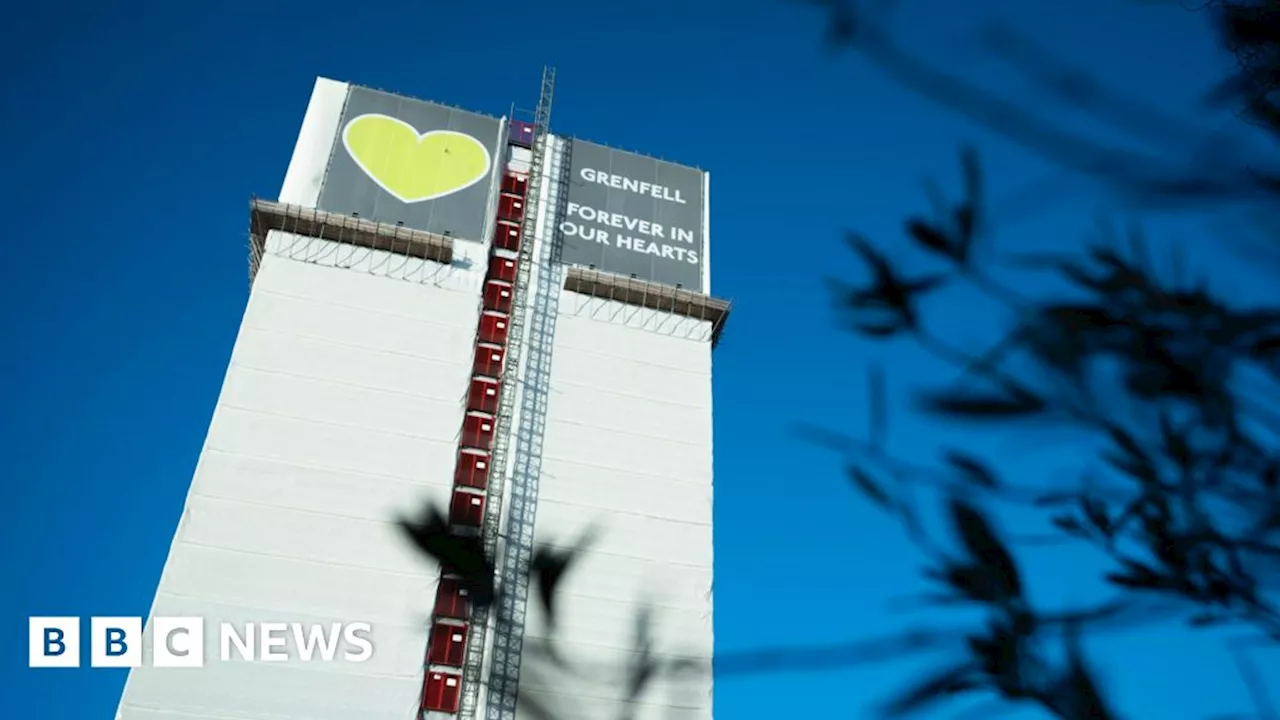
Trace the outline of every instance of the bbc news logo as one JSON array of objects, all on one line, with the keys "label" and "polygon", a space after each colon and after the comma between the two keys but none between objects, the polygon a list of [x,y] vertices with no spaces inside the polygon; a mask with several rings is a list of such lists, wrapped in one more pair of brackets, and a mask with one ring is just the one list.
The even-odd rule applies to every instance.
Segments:
[{"label": "bbc news logo", "polygon": [[[219,661],[226,662],[237,658],[244,661],[281,662],[293,660],[308,662],[365,662],[372,656],[371,625],[365,622],[320,624],[273,622],[221,623],[216,623]],[[150,666],[168,668],[200,668],[206,660],[206,622],[201,617],[153,617]],[[123,668],[140,667],[143,663],[143,619],[139,617],[91,617],[89,625],[90,667]],[[29,617],[29,668],[64,668],[81,666],[81,617]]]}]

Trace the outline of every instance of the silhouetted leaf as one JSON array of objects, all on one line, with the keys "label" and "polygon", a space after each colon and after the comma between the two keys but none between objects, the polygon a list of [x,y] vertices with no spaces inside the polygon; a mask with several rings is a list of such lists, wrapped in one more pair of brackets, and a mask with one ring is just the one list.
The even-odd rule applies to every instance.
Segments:
[{"label": "silhouetted leaf", "polygon": [[1144,485],[1153,485],[1159,481],[1159,476],[1155,467],[1150,461],[1144,458],[1135,459],[1133,456],[1103,451],[1101,455],[1102,459],[1119,471],[1137,480]]},{"label": "silhouetted leaf", "polygon": [[860,491],[876,504],[887,509],[894,509],[894,502],[890,495],[874,480],[864,471],[860,468],[855,466],[848,466],[845,471],[849,479]]},{"label": "silhouetted leaf", "polygon": [[995,475],[987,465],[972,457],[958,451],[951,450],[946,453],[946,461],[963,477],[972,484],[988,489],[999,489],[999,483]]},{"label": "silhouetted leaf", "polygon": [[920,219],[914,218],[907,222],[907,232],[921,247],[935,254],[954,260],[958,259],[956,250],[941,231]]},{"label": "silhouetted leaf", "polygon": [[1003,574],[986,564],[976,562],[967,564],[948,564],[942,572],[933,572],[931,578],[942,582],[956,594],[952,596],[953,602],[974,601],[984,604],[998,604],[1006,602],[1013,597]]},{"label": "silhouetted leaf", "polygon": [[899,697],[885,705],[883,715],[890,718],[903,717],[923,709],[937,702],[951,698],[961,693],[975,689],[979,686],[971,664],[966,663],[960,666],[944,669],[929,676],[902,693]]},{"label": "silhouetted leaf", "polygon": [[631,655],[625,684],[626,700],[633,701],[637,699],[655,678],[658,668],[653,652],[652,630],[653,618],[653,609],[649,606],[644,606],[635,616],[632,640]]},{"label": "silhouetted leaf", "polygon": [[1260,476],[1260,480],[1263,487],[1270,490],[1274,490],[1280,487],[1280,463],[1271,462],[1263,471]]},{"label": "silhouetted leaf", "polygon": [[944,275],[932,275],[909,280],[896,273],[889,261],[863,237],[851,234],[846,237],[846,241],[868,266],[873,276],[871,286],[863,289],[843,292],[843,304],[855,311],[873,311],[882,315],[863,331],[878,337],[890,335],[904,329],[913,329],[917,326],[916,305],[920,297],[941,287],[947,280]]},{"label": "silhouetted leaf", "polygon": [[1020,691],[1024,683],[1021,675],[1022,641],[1034,631],[1034,624],[1026,613],[1020,613],[1016,619],[1007,615],[1001,616],[989,623],[986,634],[967,638],[971,653],[979,659],[982,670],[998,691],[1006,697],[1012,697]]},{"label": "silhouetted leaf", "polygon": [[461,583],[468,591],[473,605],[481,607],[492,604],[496,594],[494,562],[485,552],[480,537],[455,535],[452,531],[446,515],[433,503],[427,503],[421,508],[418,519],[399,519],[398,526],[418,550],[451,571],[461,576]]},{"label": "silhouetted leaf", "polygon": [[1110,438],[1114,441],[1116,445],[1133,459],[1140,460],[1149,464],[1150,458],[1133,437],[1125,429],[1113,424],[1107,424],[1105,428]]},{"label": "silhouetted leaf", "polygon": [[983,199],[983,190],[982,175],[977,153],[970,147],[964,147],[961,152],[961,159],[964,193],[964,201],[955,211],[955,219],[957,231],[957,258],[961,264],[968,264],[972,258],[972,249],[979,233],[980,210]]},{"label": "silhouetted leaf", "polygon": [[1166,454],[1182,469],[1188,469],[1193,465],[1195,460],[1190,447],[1184,434],[1173,426],[1172,422],[1167,413],[1161,413],[1160,420],[1160,426],[1162,438]]},{"label": "silhouetted leaf", "polygon": [[945,391],[947,392],[925,394],[920,401],[925,410],[934,413],[953,416],[959,419],[972,420],[1004,421],[1029,417],[1044,412],[1045,404],[1043,400],[1029,393],[1014,394],[1006,393],[996,393],[980,394],[969,392]]},{"label": "silhouetted leaf", "polygon": [[1166,584],[1164,577],[1153,569],[1141,563],[1125,559],[1122,563],[1125,569],[1121,572],[1111,573],[1105,576],[1108,581],[1118,586],[1136,589],[1155,590],[1163,588]]},{"label": "silhouetted leaf", "polygon": [[1212,613],[1199,613],[1188,618],[1188,626],[1199,628],[1217,626],[1226,622],[1228,618],[1226,616]]},{"label": "silhouetted leaf", "polygon": [[959,498],[952,498],[949,503],[952,521],[965,547],[974,561],[991,571],[991,581],[999,584],[999,590],[1007,600],[1022,594],[1020,575],[1014,558],[997,536],[986,517],[974,506]]},{"label": "silhouetted leaf", "polygon": [[1057,528],[1073,536],[1084,536],[1084,529],[1077,518],[1073,515],[1059,515],[1051,518],[1051,523]]},{"label": "silhouetted leaf", "polygon": [[1083,497],[1081,501],[1081,508],[1086,518],[1095,529],[1105,537],[1110,538],[1113,530],[1106,506],[1095,498]]},{"label": "silhouetted leaf", "polygon": [[1034,499],[1033,504],[1039,507],[1052,507],[1074,502],[1078,499],[1079,495],[1078,491],[1057,491],[1043,494]]},{"label": "silhouetted leaf", "polygon": [[857,332],[867,337],[880,339],[893,337],[907,328],[899,322],[884,322],[882,323],[856,323],[854,327]]},{"label": "silhouetted leaf", "polygon": [[588,527],[570,548],[564,549],[544,545],[535,549],[531,564],[531,573],[537,585],[538,597],[544,609],[544,621],[548,628],[554,628],[557,620],[556,601],[559,585],[570,568],[577,562],[598,536],[599,530],[597,526],[593,525]]},{"label": "silhouetted leaf", "polygon": [[1250,355],[1256,359],[1265,361],[1273,359],[1280,354],[1280,336],[1263,337],[1254,342],[1250,349]]},{"label": "silhouetted leaf", "polygon": [[1067,628],[1068,672],[1063,688],[1066,695],[1061,705],[1066,711],[1065,716],[1071,720],[1115,720],[1116,717],[1106,704],[1092,674],[1085,665],[1079,639],[1079,629],[1073,624]]},{"label": "silhouetted leaf", "polygon": [[877,282],[893,276],[893,268],[885,257],[863,236],[851,233],[846,235],[846,242],[863,260],[869,266],[874,278]]}]

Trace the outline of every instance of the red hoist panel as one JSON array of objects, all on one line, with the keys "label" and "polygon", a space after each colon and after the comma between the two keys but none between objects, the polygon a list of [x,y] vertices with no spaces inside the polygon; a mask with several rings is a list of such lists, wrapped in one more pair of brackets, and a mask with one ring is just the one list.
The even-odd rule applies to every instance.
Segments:
[{"label": "red hoist panel", "polygon": [[520,246],[521,231],[519,225],[514,223],[506,223],[499,221],[495,227],[493,243],[495,247],[514,252],[518,251]]},{"label": "red hoist panel", "polygon": [[445,577],[440,580],[435,607],[435,613],[438,617],[442,617],[463,620],[469,619],[470,613],[470,604],[467,589],[463,587],[460,579],[456,578]]},{"label": "red hoist panel", "polygon": [[485,284],[484,289],[483,308],[487,310],[506,314],[510,312],[512,304],[513,287],[508,284],[491,280]]},{"label": "red hoist panel", "polygon": [[497,345],[481,344],[476,346],[473,364],[473,375],[477,375],[495,378],[501,378],[502,365],[505,354],[504,348]]},{"label": "red hoist panel", "polygon": [[[462,488],[484,491],[488,485],[490,457],[487,452],[493,441],[503,364],[518,266],[517,259],[491,254],[483,292],[483,310],[479,322],[473,364],[473,376],[468,396],[468,411],[464,418],[454,480],[455,486],[449,512],[451,524],[479,528],[484,522],[485,496]],[[508,171],[502,177],[492,248],[518,252],[521,242],[521,223],[525,212],[528,176]],[[428,658],[429,664],[459,667],[464,665],[467,627],[437,621],[432,629]],[[461,690],[461,676],[450,673],[429,671],[425,679],[422,701],[423,710],[450,713],[458,712]],[[442,576],[437,591],[434,616],[464,621],[470,614],[470,600],[459,579]],[[512,142],[532,135],[532,127],[522,127],[523,134],[513,136]]]},{"label": "red hoist panel", "polygon": [[509,320],[505,315],[485,313],[481,315],[477,337],[480,342],[505,346],[509,327]]},{"label": "red hoist panel", "polygon": [[487,489],[487,483],[489,475],[489,455],[471,452],[460,451],[455,472],[455,485],[482,490]]},{"label": "red hoist panel", "polygon": [[432,629],[429,656],[429,664],[459,667],[463,665],[467,627],[463,625],[453,625],[437,622]]},{"label": "red hoist panel", "polygon": [[498,219],[514,222],[518,223],[522,221],[525,204],[525,199],[521,196],[505,194],[500,195],[498,206]]},{"label": "red hoist panel", "polygon": [[499,385],[497,381],[478,377],[472,379],[468,396],[467,409],[492,414],[496,413],[498,407]]},{"label": "red hoist panel", "polygon": [[500,192],[507,193],[523,197],[526,196],[528,180],[527,176],[507,171],[503,176],[501,181]]},{"label": "red hoist panel", "polygon": [[423,701],[423,708],[427,710],[450,713],[456,713],[459,705],[461,679],[458,675],[436,672],[428,672],[425,685]]},{"label": "red hoist panel", "polygon": [[495,254],[490,259],[488,269],[487,279],[492,280],[498,280],[509,283],[513,283],[516,281],[517,269],[517,260],[513,258],[500,256]]},{"label": "red hoist panel", "polygon": [[476,414],[468,414],[464,417],[462,433],[462,443],[466,446],[486,450],[490,448],[494,433],[494,419],[490,417]]},{"label": "red hoist panel", "polygon": [[481,526],[483,519],[485,496],[455,488],[450,508],[450,522],[454,525],[477,528]]}]

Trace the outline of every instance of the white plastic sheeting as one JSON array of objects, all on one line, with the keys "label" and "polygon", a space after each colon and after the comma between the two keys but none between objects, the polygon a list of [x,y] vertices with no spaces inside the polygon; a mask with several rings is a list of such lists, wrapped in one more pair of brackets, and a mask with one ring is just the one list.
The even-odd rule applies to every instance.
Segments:
[{"label": "white plastic sheeting", "polygon": [[[538,541],[566,545],[593,523],[603,530],[598,542],[563,582],[555,636],[566,658],[586,676],[556,671],[527,650],[521,673],[521,697],[554,708],[564,720],[615,717],[622,701],[637,615],[646,604],[652,606],[654,651],[667,658],[691,659],[702,666],[702,675],[658,681],[638,699],[637,719],[691,720],[711,717],[712,595],[712,469],[709,323],[565,293],[561,297],[555,340],[536,529]],[[536,599],[531,599],[526,635],[532,644],[551,635]]]},{"label": "white plastic sheeting", "polygon": [[[294,239],[273,232],[255,283],[224,384],[152,610],[152,616],[203,616],[206,620],[206,665],[198,669],[153,669],[144,650],[144,666],[131,671],[120,707],[120,720],[232,720],[298,718],[313,720],[405,720],[414,716],[420,700],[427,625],[438,570],[411,550],[392,521],[427,498],[447,503],[471,360],[482,268],[446,270],[433,284],[397,282],[379,274],[376,256],[367,272],[323,266],[315,258],[336,257],[345,250],[316,240],[309,262],[279,256]],[[216,623],[223,622],[371,623],[373,655],[367,662],[299,661],[294,647],[287,662],[220,662]]]}]

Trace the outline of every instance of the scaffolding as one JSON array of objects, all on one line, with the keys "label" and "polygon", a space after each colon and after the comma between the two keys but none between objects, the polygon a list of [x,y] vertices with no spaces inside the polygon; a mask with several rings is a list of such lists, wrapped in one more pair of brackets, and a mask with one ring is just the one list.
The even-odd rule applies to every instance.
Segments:
[{"label": "scaffolding", "polygon": [[363,219],[358,217],[255,198],[251,198],[250,205],[249,277],[251,286],[260,268],[263,256],[268,252],[268,236],[271,231],[279,231],[292,237],[289,248],[277,253],[294,259],[315,261],[312,248],[316,240],[329,241],[346,247],[386,252],[390,255],[429,261],[447,267],[454,259],[453,237]]},{"label": "scaffolding", "polygon": [[575,266],[568,269],[565,275],[564,289],[575,293],[672,314],[711,323],[710,340],[713,348],[717,345],[730,313],[731,302],[685,289],[593,269]]},{"label": "scaffolding", "polygon": [[520,409],[520,424],[516,434],[516,448],[507,513],[504,551],[500,560],[499,575],[505,589],[497,607],[494,647],[489,676],[490,699],[486,708],[486,720],[514,720],[518,701],[520,673],[536,521],[536,514],[550,385],[552,353],[560,290],[558,261],[561,237],[556,219],[563,216],[569,169],[567,153],[547,147],[553,181],[546,197],[552,208],[539,250],[538,272],[531,304],[529,350]]},{"label": "scaffolding", "polygon": [[[524,295],[532,269],[538,221],[544,159],[552,144],[548,132],[554,89],[555,69],[548,67],[543,72],[539,101],[534,116],[531,141],[531,159],[523,213],[517,277],[512,287],[513,293],[500,399],[490,460],[490,483],[481,532],[484,549],[489,557],[497,557],[505,478],[509,467],[509,457],[521,363],[527,301]],[[486,636],[493,608],[476,608],[473,614],[472,633],[467,642],[459,715],[464,720],[476,720],[478,716],[479,687],[485,658]],[[495,627],[492,661],[496,667],[519,662],[519,651],[511,658],[506,650],[512,642],[500,623]],[[524,579],[511,579],[500,573],[499,609],[507,602],[505,598],[519,586],[527,593],[527,571]],[[505,707],[506,684],[499,688],[489,687],[489,705],[496,703]],[[513,471],[513,488],[521,486]],[[515,697],[513,686],[509,691],[513,705]]]}]

